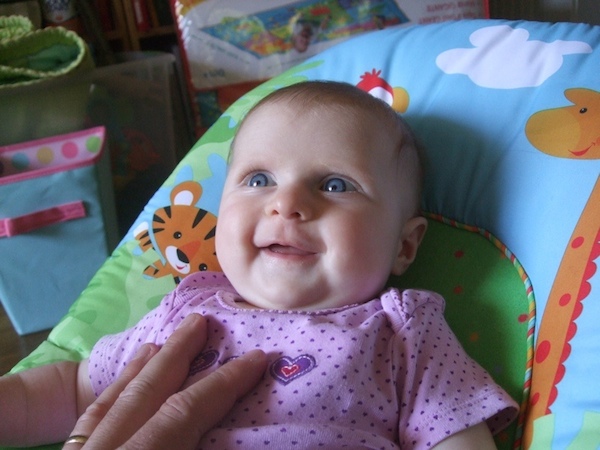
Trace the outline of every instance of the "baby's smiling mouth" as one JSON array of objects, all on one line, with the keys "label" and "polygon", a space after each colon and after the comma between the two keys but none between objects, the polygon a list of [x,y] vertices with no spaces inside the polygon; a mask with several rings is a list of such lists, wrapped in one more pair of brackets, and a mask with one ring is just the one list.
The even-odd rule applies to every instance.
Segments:
[{"label": "baby's smiling mouth", "polygon": [[296,247],[287,245],[277,244],[272,244],[265,248],[270,252],[282,255],[299,256],[306,256],[315,254],[313,252]]}]

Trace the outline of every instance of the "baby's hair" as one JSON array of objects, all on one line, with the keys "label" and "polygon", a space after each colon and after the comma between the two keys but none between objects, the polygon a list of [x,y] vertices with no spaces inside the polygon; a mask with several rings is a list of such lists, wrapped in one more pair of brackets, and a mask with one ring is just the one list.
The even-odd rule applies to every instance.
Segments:
[{"label": "baby's hair", "polygon": [[[406,160],[410,166],[408,170],[415,176],[414,182],[417,198],[420,199],[424,175],[425,158],[423,148],[407,122],[385,102],[358,88],[348,83],[331,81],[305,81],[278,89],[265,97],[252,107],[241,122],[238,131],[244,126],[245,119],[263,106],[282,102],[293,105],[298,107],[298,113],[317,113],[324,109],[333,110],[360,123],[365,114],[375,114],[382,127],[388,130],[395,130],[394,134],[397,138],[397,150],[399,155],[404,152],[414,154]],[[236,141],[234,137],[229,157],[230,162],[233,156]],[[417,199],[415,215],[419,208]]]}]

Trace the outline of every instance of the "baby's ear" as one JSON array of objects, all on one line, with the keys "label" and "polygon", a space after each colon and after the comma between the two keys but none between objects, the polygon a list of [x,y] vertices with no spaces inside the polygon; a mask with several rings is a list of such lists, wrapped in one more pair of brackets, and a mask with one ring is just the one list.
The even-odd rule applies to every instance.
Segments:
[{"label": "baby's ear", "polygon": [[392,269],[392,275],[400,275],[404,273],[413,262],[417,254],[418,249],[426,232],[428,224],[427,219],[421,216],[417,216],[408,220],[404,226],[398,245],[398,250],[395,262]]}]

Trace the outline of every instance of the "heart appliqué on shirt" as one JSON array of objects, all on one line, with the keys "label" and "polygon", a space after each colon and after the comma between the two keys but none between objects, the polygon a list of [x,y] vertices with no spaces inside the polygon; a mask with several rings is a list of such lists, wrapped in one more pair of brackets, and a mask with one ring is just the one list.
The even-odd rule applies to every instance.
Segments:
[{"label": "heart appliqu\u00e9 on shirt", "polygon": [[192,376],[208,368],[214,364],[217,360],[219,356],[219,352],[213,349],[202,353],[197,356],[192,363],[190,369],[189,376]]},{"label": "heart appliqu\u00e9 on shirt", "polygon": [[295,358],[291,358],[286,356],[279,357],[270,367],[270,373],[276,380],[285,385],[313,370],[316,366],[315,358],[310,355],[301,355]]}]

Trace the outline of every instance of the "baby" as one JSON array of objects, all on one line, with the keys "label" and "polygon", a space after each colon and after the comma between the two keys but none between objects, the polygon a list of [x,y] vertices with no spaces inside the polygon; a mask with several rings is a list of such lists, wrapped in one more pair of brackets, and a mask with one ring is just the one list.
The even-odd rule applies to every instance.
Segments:
[{"label": "baby", "polygon": [[87,361],[47,367],[47,385],[42,389],[27,382],[27,372],[12,376],[22,378],[19,389],[6,390],[6,379],[0,379],[0,416],[8,418],[8,424],[0,425],[0,443],[18,444],[18,435],[28,444],[65,440],[79,415],[116,378],[144,342],[163,344],[180,322],[190,313],[200,313],[208,319],[208,344],[192,365],[185,387],[232,359],[258,347],[268,355],[269,368],[263,379],[199,444],[202,449],[365,448],[389,449],[460,448],[493,448],[492,434],[507,426],[517,414],[517,405],[464,351],[443,318],[444,300],[427,291],[384,289],[390,274],[401,275],[413,261],[428,224],[418,213],[422,172],[419,149],[411,130],[388,105],[351,85],[331,82],[305,82],[278,90],[258,103],[244,119],[232,144],[229,169],[220,206],[216,240],[217,254],[224,273],[198,272],[187,277],[132,329],[100,339]]}]

